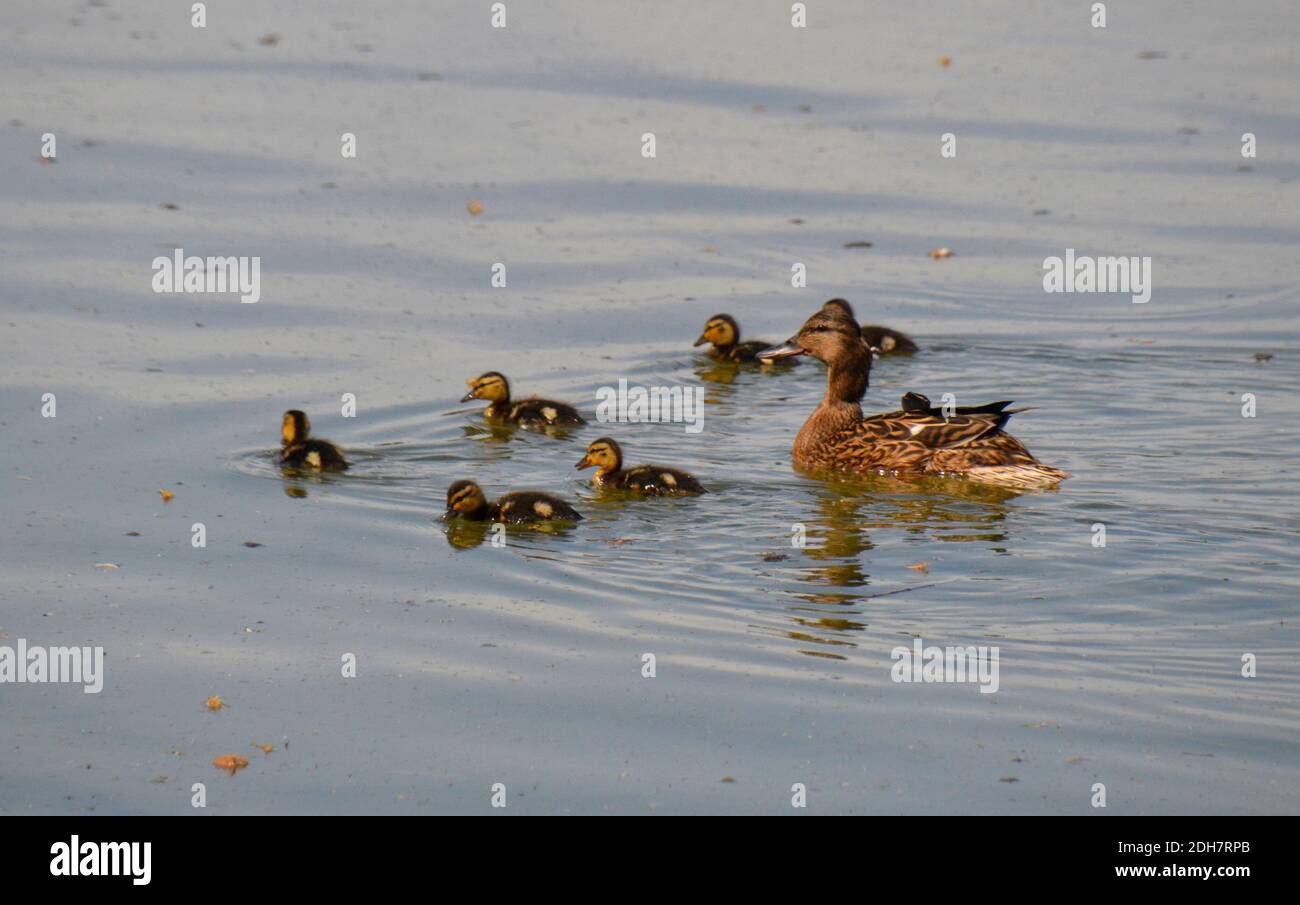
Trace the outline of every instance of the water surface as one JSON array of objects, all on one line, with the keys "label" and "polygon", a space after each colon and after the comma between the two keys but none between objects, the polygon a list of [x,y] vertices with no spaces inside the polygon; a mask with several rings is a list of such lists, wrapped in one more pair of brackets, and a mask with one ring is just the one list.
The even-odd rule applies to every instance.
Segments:
[{"label": "water surface", "polygon": [[[5,80],[15,88],[0,136],[3,496],[0,633],[34,643],[105,645],[109,669],[103,694],[50,686],[4,687],[0,806],[8,813],[190,812],[190,784],[205,781],[213,812],[482,812],[497,781],[519,813],[787,812],[792,783],[807,784],[811,812],[1092,813],[1093,784],[1106,784],[1108,813],[1295,812],[1300,800],[1296,456],[1298,167],[1293,18],[1282,4],[1147,4],[1101,35],[1050,7],[982,12],[936,3],[867,21],[853,4],[820,3],[805,35],[740,5],[668,3],[635,12],[579,3],[538,4],[498,35],[466,12],[424,29],[421,4],[328,5],[304,20],[290,3],[247,4],[199,34],[158,7],[13,10],[0,14]],[[864,407],[890,410],[904,391],[1032,406],[1010,426],[1038,457],[1075,474],[1055,492],[1013,495],[945,482],[815,480],[791,470],[789,443],[824,391],[825,368],[722,368],[689,346],[710,314],[728,310],[751,336],[783,340],[825,299],[837,295],[922,343],[920,355],[878,362]],[[593,424],[564,436],[491,430],[461,397],[466,376],[501,369],[518,391],[567,400],[591,415],[600,385],[704,386],[705,426]],[[463,477],[488,490],[543,489],[569,497],[588,518],[571,531],[510,533],[504,549],[439,523],[446,485]],[[630,459],[689,469],[712,491],[697,499],[634,501],[596,493],[573,466],[590,440],[610,433]],[[150,260],[179,244],[192,253],[261,255],[263,301],[152,294]],[[1069,247],[1082,253],[1152,255],[1156,289],[1146,306],[1121,295],[1045,295],[1041,261]],[[890,649],[920,636],[927,644],[998,645],[1001,689],[892,683]],[[356,463],[340,476],[286,478],[272,463],[280,412],[297,406]],[[254,761],[232,780],[209,765],[230,750]],[[45,130],[59,132],[59,164],[34,162]],[[1248,129],[1267,152],[1247,164],[1237,150]],[[338,157],[342,130],[359,135],[359,159]],[[938,135],[957,132],[958,158],[939,158]],[[808,266],[809,289],[790,287],[791,263]],[[658,157],[639,156],[642,132],[658,133]],[[57,394],[58,418],[39,417],[44,392]],[[356,654],[358,678],[340,678],[342,654]],[[509,267],[505,290],[488,284],[496,261]],[[340,417],[341,394],[357,395],[357,418]],[[193,523],[206,524],[208,547],[190,546]],[[1244,653],[1258,657],[1258,677],[1240,677]],[[211,714],[201,704],[216,692],[232,706]]]}]

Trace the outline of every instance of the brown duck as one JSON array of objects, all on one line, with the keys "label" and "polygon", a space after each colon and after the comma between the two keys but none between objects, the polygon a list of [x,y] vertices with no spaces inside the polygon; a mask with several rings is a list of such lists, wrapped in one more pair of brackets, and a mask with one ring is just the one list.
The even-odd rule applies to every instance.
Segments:
[{"label": "brown duck", "polygon": [[597,468],[592,482],[597,485],[623,489],[647,496],[659,496],[706,493],[705,489],[695,477],[679,469],[653,465],[645,465],[623,468],[623,453],[619,444],[610,437],[602,437],[592,442],[588,447],[585,455],[576,465],[576,469]]},{"label": "brown duck", "polygon": [[307,415],[300,410],[289,410],[284,413],[282,420],[282,446],[278,461],[285,468],[315,471],[345,471],[349,465],[340,449],[329,441],[309,436],[311,426]]},{"label": "brown duck", "polygon": [[569,404],[536,397],[512,400],[508,381],[500,372],[490,371],[475,377],[469,378],[466,382],[470,390],[460,401],[464,403],[476,398],[487,400],[490,404],[484,411],[485,418],[490,422],[500,424],[515,424],[526,427],[569,426],[582,425],[586,423],[577,410]]},{"label": "brown duck", "polygon": [[702,333],[693,345],[697,347],[711,342],[711,347],[705,353],[713,358],[726,361],[749,362],[759,360],[758,354],[773,344],[760,340],[740,341],[740,328],[734,318],[727,314],[718,314],[711,317],[706,323]]},{"label": "brown duck", "polygon": [[778,359],[808,354],[829,365],[826,396],[801,429],[793,445],[793,460],[800,468],[858,472],[893,472],[940,476],[960,475],[979,482],[1024,489],[1045,489],[1070,476],[1065,471],[1040,463],[1016,438],[1002,430],[1012,414],[1023,410],[1009,409],[1006,401],[956,409],[947,417],[921,394],[907,394],[901,410],[864,417],[859,403],[869,383],[871,354],[854,320],[833,308],[824,308],[807,320],[796,336],[783,345],[761,353],[763,358]]},{"label": "brown duck", "polygon": [[535,491],[522,491],[504,494],[496,503],[489,502],[479,485],[469,480],[459,480],[448,486],[444,521],[458,517],[474,521],[488,521],[519,525],[530,525],[553,521],[579,522],[584,517],[565,501],[553,495]]},{"label": "brown duck", "polygon": [[[876,356],[893,355],[911,355],[918,351],[919,347],[912,339],[902,332],[878,325],[860,324],[861,336]],[[824,303],[823,310],[834,309],[841,312],[850,319],[856,321],[856,316],[850,304],[842,298],[833,298]]]}]

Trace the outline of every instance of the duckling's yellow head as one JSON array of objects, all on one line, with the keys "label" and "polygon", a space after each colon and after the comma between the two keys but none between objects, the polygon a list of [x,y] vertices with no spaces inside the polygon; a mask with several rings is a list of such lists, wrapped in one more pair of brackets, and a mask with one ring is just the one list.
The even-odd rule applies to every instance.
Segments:
[{"label": "duckling's yellow head", "polygon": [[491,402],[504,402],[509,400],[509,387],[506,378],[498,372],[487,372],[477,377],[469,378],[466,382],[471,391],[461,399],[463,403],[475,398],[487,400]]},{"label": "duckling's yellow head", "polygon": [[308,437],[310,430],[310,423],[305,413],[299,410],[289,410],[284,413],[282,423],[282,446],[288,446],[303,441]]},{"label": "duckling's yellow head", "polygon": [[467,480],[459,480],[450,485],[447,491],[446,517],[473,512],[487,505],[487,500],[482,490],[475,482]]},{"label": "duckling's yellow head", "polygon": [[834,298],[825,302],[822,307],[821,311],[833,316],[841,315],[851,320],[857,321],[853,308],[845,299],[839,298]]},{"label": "duckling's yellow head", "polygon": [[739,339],[740,331],[736,322],[730,315],[724,314],[713,315],[706,323],[703,332],[693,345],[697,347],[706,343],[711,343],[716,347],[728,347],[736,344]]},{"label": "duckling's yellow head", "polygon": [[582,469],[596,466],[598,474],[620,470],[622,462],[622,451],[618,443],[609,437],[603,437],[595,440],[588,446],[586,455],[576,464],[575,468]]},{"label": "duckling's yellow head", "polygon": [[823,309],[811,316],[796,335],[782,345],[767,349],[759,353],[760,360],[770,361],[807,354],[831,366],[857,367],[869,369],[871,358],[869,350],[863,341],[857,322],[844,316],[841,311],[834,309]]}]

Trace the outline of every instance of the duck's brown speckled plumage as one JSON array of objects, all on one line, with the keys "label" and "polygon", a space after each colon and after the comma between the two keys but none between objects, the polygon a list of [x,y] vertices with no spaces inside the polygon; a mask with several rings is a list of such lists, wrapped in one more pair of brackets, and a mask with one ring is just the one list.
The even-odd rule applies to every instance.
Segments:
[{"label": "duck's brown speckled plumage", "polygon": [[489,521],[517,525],[523,525],[554,521],[580,521],[584,517],[567,502],[551,494],[535,491],[523,491],[507,493],[494,502],[489,502],[480,487],[474,481],[460,480],[450,485],[447,492],[447,506],[444,518],[460,517],[473,521]]},{"label": "duck's brown speckled plumage", "polygon": [[624,469],[622,450],[618,443],[609,437],[602,437],[592,442],[588,447],[586,455],[575,465],[578,469],[596,467],[597,471],[593,478],[593,483],[602,486],[626,490],[651,496],[698,494],[707,492],[697,479],[688,473],[679,469],[655,465],[645,465]]},{"label": "duck's brown speckled plumage", "polygon": [[577,426],[587,423],[575,408],[566,403],[535,397],[512,400],[507,379],[498,372],[491,371],[467,380],[470,391],[460,401],[465,402],[475,398],[485,399],[491,403],[483,412],[488,421],[499,424],[515,424],[526,427],[565,426]]},{"label": "duck's brown speckled plumage", "polygon": [[801,468],[856,472],[883,471],[936,475],[964,475],[973,480],[1019,488],[1048,488],[1068,476],[1067,472],[1041,464],[1019,440],[1002,430],[1015,410],[1008,410],[1009,401],[954,409],[948,417],[918,393],[906,395],[901,410],[864,417],[859,403],[868,385],[871,354],[854,320],[833,308],[826,308],[811,317],[789,343],[765,353],[775,358],[809,353],[829,366],[827,394],[799,432],[793,447],[794,463]]},{"label": "duck's brown speckled plumage", "polygon": [[305,413],[299,410],[289,410],[284,413],[282,423],[282,445],[278,460],[282,467],[310,471],[345,471],[349,466],[342,452],[332,443],[323,439],[309,437],[310,422]]}]

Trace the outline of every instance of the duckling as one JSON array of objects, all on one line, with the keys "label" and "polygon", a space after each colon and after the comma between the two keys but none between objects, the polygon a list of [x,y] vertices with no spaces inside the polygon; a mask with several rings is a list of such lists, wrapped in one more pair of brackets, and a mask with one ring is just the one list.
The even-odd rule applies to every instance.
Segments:
[{"label": "duckling", "polygon": [[[876,356],[892,354],[910,355],[918,351],[919,347],[911,338],[900,332],[884,326],[861,324],[860,329],[861,335]],[[840,312],[856,323],[856,316],[850,304],[842,298],[834,298],[824,303],[822,310],[829,312]]]},{"label": "duckling", "polygon": [[508,380],[500,372],[491,371],[465,381],[471,389],[460,401],[465,402],[475,398],[488,400],[490,404],[483,413],[490,422],[509,423],[532,427],[558,425],[562,426],[581,425],[586,423],[576,409],[565,403],[533,397],[511,402]]},{"label": "duckling", "polygon": [[541,492],[529,491],[506,493],[496,503],[490,503],[479,486],[474,481],[460,480],[450,485],[447,491],[447,504],[444,520],[458,516],[473,521],[490,521],[516,525],[525,525],[553,521],[580,521],[584,517],[565,501],[553,495]]},{"label": "duckling", "polygon": [[305,413],[299,410],[289,410],[284,413],[282,424],[282,448],[278,460],[282,466],[301,469],[328,470],[340,471],[348,469],[349,465],[339,448],[327,440],[309,437],[311,423]]},{"label": "duckling", "polygon": [[592,483],[598,485],[629,490],[646,495],[698,494],[707,492],[703,486],[689,473],[676,469],[652,465],[643,465],[623,470],[621,445],[609,437],[602,437],[594,441],[588,446],[586,454],[576,465],[577,469],[597,467]]},{"label": "duckling", "polygon": [[918,393],[903,397],[903,410],[864,417],[859,403],[869,384],[872,355],[855,322],[841,312],[822,310],[810,317],[791,341],[762,355],[777,359],[808,354],[829,365],[826,396],[798,433],[793,448],[794,463],[801,468],[861,472],[893,471],[923,475],[962,475],[974,481],[1021,489],[1045,489],[1069,477],[1068,472],[1040,463],[1018,439],[1002,430],[1011,416],[1022,409],[1007,409],[1008,401],[960,409],[947,419]]},{"label": "duckling", "polygon": [[716,359],[732,361],[756,361],[759,352],[770,347],[770,343],[758,340],[739,341],[740,329],[736,321],[729,314],[716,314],[706,322],[703,332],[693,345],[697,347],[709,342],[713,346],[706,351],[707,355]]}]

